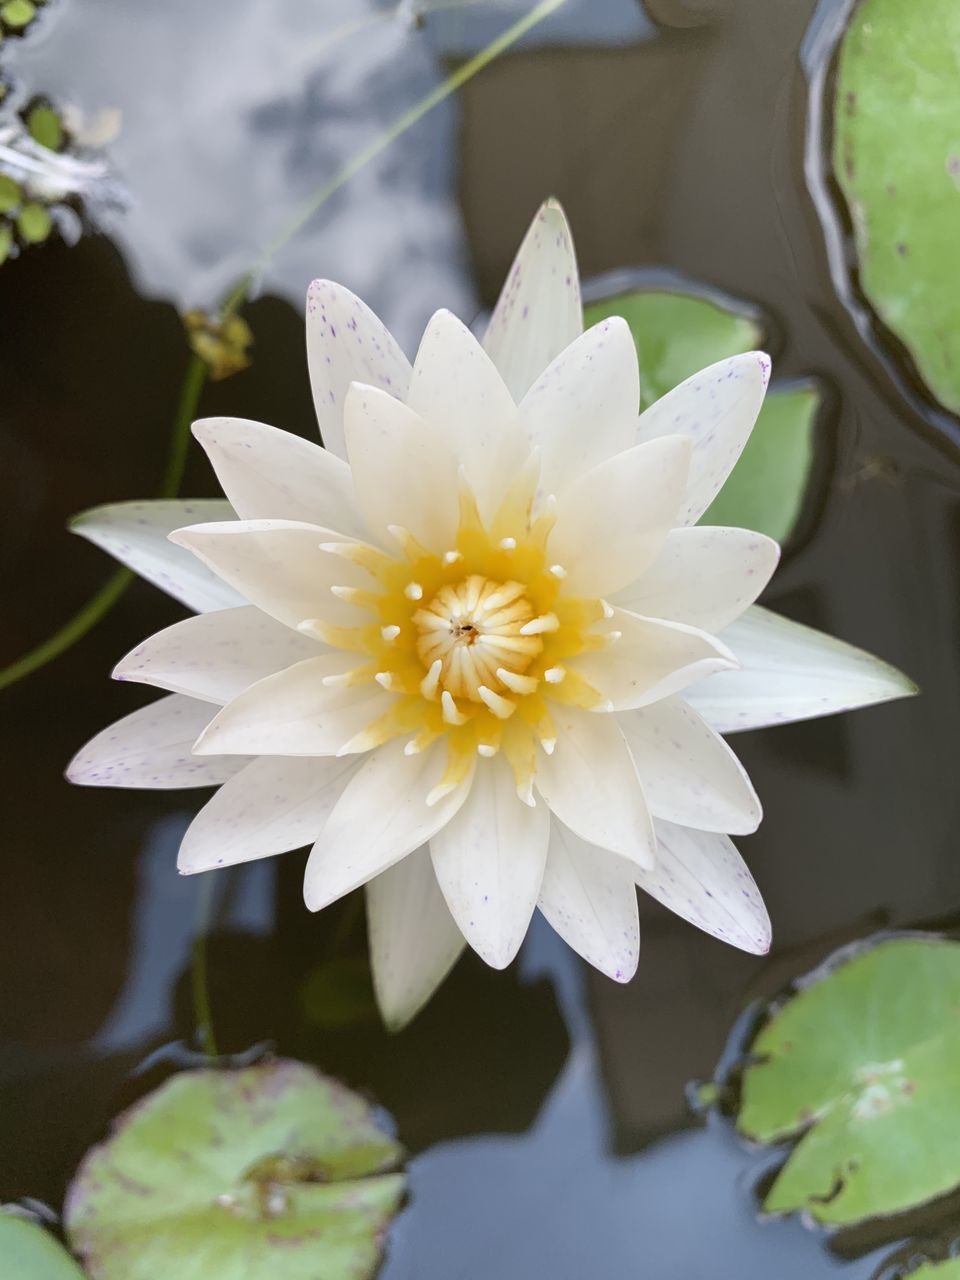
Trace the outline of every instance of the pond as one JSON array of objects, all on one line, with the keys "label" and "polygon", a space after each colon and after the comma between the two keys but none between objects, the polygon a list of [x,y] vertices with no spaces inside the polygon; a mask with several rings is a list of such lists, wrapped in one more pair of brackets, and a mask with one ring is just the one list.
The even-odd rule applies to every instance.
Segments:
[{"label": "pond", "polygon": [[[363,913],[351,897],[316,916],[303,910],[301,853],[220,872],[206,957],[218,1049],[236,1055],[268,1042],[282,1055],[314,1063],[387,1108],[411,1157],[409,1201],[387,1236],[386,1280],[719,1276],[870,1280],[890,1246],[882,1232],[832,1242],[795,1218],[760,1220],[757,1198],[777,1161],[739,1141],[723,1118],[690,1110],[687,1084],[711,1077],[740,1013],[843,944],[883,928],[951,926],[960,905],[954,720],[960,695],[957,422],[922,387],[903,349],[869,322],[850,266],[849,227],[827,170],[833,42],[851,6],[834,0],[570,0],[345,183],[265,264],[244,314],[254,337],[249,368],[204,388],[198,416],[237,415],[316,435],[303,351],[302,295],[312,276],[332,276],[363,296],[410,351],[433,310],[446,305],[470,322],[491,307],[531,214],[548,194],[561,199],[574,230],[584,280],[628,270],[748,304],[763,320],[777,377],[814,379],[822,394],[813,473],[802,512],[764,604],[878,654],[916,679],[923,696],[828,719],[747,734],[736,745],[764,802],[764,826],[740,843],[774,921],[774,948],[763,958],[728,949],[642,896],[640,971],[622,987],[583,965],[539,919],[514,966],[497,973],[468,952],[427,1008],[401,1033],[384,1031],[368,998]],[[189,355],[178,311],[211,307],[343,164],[529,7],[516,3],[439,6],[425,14],[344,0],[241,0],[137,6],[118,0],[50,0],[31,33],[2,47],[15,105],[41,95],[107,130],[112,185],[88,199],[93,228],[72,246],[57,236],[0,265],[3,664],[21,657],[77,612],[110,575],[108,559],[65,529],[80,509],[157,493]],[[102,726],[146,701],[145,691],[106,679],[119,654],[183,614],[173,600],[136,581],[99,624],[59,658],[1,692],[6,788],[0,1199],[31,1197],[59,1209],[73,1170],[116,1113],[191,1058],[193,944],[206,878],[175,875],[177,845],[195,808],[195,794],[70,788],[62,773],[72,753]],[[214,476],[194,445],[182,492],[215,497]],[[960,1223],[948,1205],[934,1225]]]}]

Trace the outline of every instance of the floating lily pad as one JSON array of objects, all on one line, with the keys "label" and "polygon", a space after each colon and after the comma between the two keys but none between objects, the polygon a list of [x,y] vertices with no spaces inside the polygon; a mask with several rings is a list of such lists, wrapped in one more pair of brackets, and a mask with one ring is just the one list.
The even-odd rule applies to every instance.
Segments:
[{"label": "floating lily pad", "polygon": [[0,1212],[0,1258],[3,1275],[11,1280],[84,1280],[83,1273],[75,1262],[52,1235],[46,1229],[29,1219],[7,1212]]},{"label": "floating lily pad", "polygon": [[405,1179],[395,1168],[403,1155],[400,1146],[378,1126],[372,1108],[358,1096],[306,1065],[283,1060],[238,1070],[201,1069],[177,1075],[115,1122],[110,1138],[87,1154],[69,1191],[65,1211],[67,1237],[94,1280],[323,1280],[360,1280],[375,1273],[381,1256],[383,1233],[402,1200]]},{"label": "floating lily pad", "polygon": [[[645,408],[695,372],[715,362],[756,348],[762,341],[762,332],[753,316],[694,294],[654,289],[638,289],[587,305],[584,320],[588,326],[611,315],[622,315],[630,326],[637,348],[641,378],[641,408]],[[812,384],[782,390],[772,387],[746,449],[720,494],[702,518],[702,523],[740,526],[760,531],[782,542],[791,534],[803,504],[814,454],[814,428],[819,396]]]},{"label": "floating lily pad", "polygon": [[839,51],[834,118],[833,168],[851,214],[862,290],[884,323],[907,347],[919,372],[935,396],[952,411],[960,410],[960,301],[953,272],[960,229],[960,73],[956,54],[960,44],[960,9],[955,0],[861,0]]},{"label": "floating lily pad", "polygon": [[765,1210],[778,1213],[802,1211],[823,1224],[844,1225],[917,1207],[960,1186],[960,944],[933,937],[902,936],[877,942],[809,981],[772,1018],[750,1046],[751,1065],[744,1072],[738,1127],[748,1137],[767,1143],[799,1139],[764,1201]]},{"label": "floating lily pad", "polygon": [[960,1257],[936,1262],[925,1262],[919,1267],[911,1271],[902,1273],[905,1280],[960,1280]]}]

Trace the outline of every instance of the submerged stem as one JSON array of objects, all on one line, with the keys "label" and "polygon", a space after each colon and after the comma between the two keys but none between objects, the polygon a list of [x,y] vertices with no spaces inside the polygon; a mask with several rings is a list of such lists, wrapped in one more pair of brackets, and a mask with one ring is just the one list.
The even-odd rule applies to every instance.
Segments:
[{"label": "submerged stem", "polygon": [[191,977],[194,1021],[196,1033],[200,1048],[208,1057],[217,1057],[218,1051],[213,1025],[208,976],[208,944],[215,891],[215,877],[211,872],[199,876],[200,883],[197,896],[195,930],[192,951]]}]

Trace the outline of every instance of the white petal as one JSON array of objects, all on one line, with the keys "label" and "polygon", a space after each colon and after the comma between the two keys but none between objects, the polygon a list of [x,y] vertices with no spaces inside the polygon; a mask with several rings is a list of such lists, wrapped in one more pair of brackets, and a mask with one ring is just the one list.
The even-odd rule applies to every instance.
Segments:
[{"label": "white petal", "polygon": [[95,544],[191,609],[198,612],[225,608],[243,603],[242,597],[189,553],[167,541],[170,531],[198,520],[230,520],[233,515],[232,508],[223,500],[163,501],[127,502],[97,507],[80,514],[70,522],[71,530]]},{"label": "white petal", "polygon": [[347,393],[344,418],[347,447],[359,507],[369,528],[377,536],[386,536],[389,525],[401,525],[429,548],[438,552],[452,547],[458,524],[458,462],[439,429],[381,390],[355,383]]},{"label": "white petal", "polygon": [[618,711],[644,706],[684,689],[707,676],[737,665],[734,656],[724,644],[696,628],[657,619],[640,617],[617,607],[609,618],[593,628],[599,634],[619,633],[619,638],[608,647],[578,657],[569,663]]},{"label": "white petal", "polygon": [[647,409],[639,419],[637,441],[649,441],[660,437],[681,434],[688,438],[693,446],[688,483],[678,524],[694,524],[711,503],[738,459],[754,426],[762,404],[770,372],[769,357],[758,351],[723,360],[693,375]]},{"label": "white petal", "polygon": [[322,829],[339,796],[358,765],[357,759],[297,759],[265,757],[253,760],[223,785],[195,817],[181,843],[177,866],[184,875],[270,856],[311,844]]},{"label": "white petal", "polygon": [[633,760],[615,717],[556,706],[551,709],[559,732],[553,755],[540,754],[534,784],[558,819],[586,841],[619,854],[640,866],[653,867],[656,847],[653,826]]},{"label": "white petal", "polygon": [[633,582],[658,555],[676,516],[686,478],[690,446],[682,437],[670,437],[637,446],[609,459],[583,474],[566,489],[559,505],[558,519],[550,538],[550,557],[567,571],[566,589],[572,594],[607,595]]},{"label": "white petal", "polygon": [[348,741],[389,709],[396,699],[373,683],[347,687],[324,685],[323,678],[348,672],[363,661],[358,655],[335,651],[308,659],[257,682],[227,704],[212,720],[195,748],[199,753],[301,756],[335,755]]},{"label": "white petal", "polygon": [[438,311],[426,327],[414,364],[407,404],[435,428],[445,445],[464,467],[484,517],[492,516],[514,471],[527,452],[516,426],[516,405],[495,366],[471,332],[450,311]]},{"label": "white petal", "polygon": [[578,954],[606,975],[620,982],[627,982],[636,971],[639,955],[639,925],[633,865],[617,855],[587,843],[554,819],[552,824],[547,862],[538,906],[550,924]]},{"label": "white petal", "polygon": [[656,869],[649,871],[637,871],[634,876],[639,887],[684,919],[725,942],[753,954],[764,954],[769,950],[771,933],[769,917],[754,880],[734,845],[726,835],[694,830],[657,820],[656,827],[658,844]]},{"label": "white petal", "polygon": [[375,995],[385,1023],[390,1030],[400,1030],[419,1012],[452,968],[466,944],[440,893],[427,846],[422,846],[366,884],[368,938]]},{"label": "white petal", "polygon": [[637,767],[650,810],[656,818],[697,828],[734,834],[747,834],[755,831],[762,817],[761,806],[744,768],[724,741],[679,697],[669,697],[644,708],[622,714],[618,718]]},{"label": "white petal", "polygon": [[605,459],[628,450],[635,442],[640,385],[636,346],[626,322],[618,316],[595,325],[566,348],[540,376],[521,403],[518,414],[520,428],[530,445],[540,448],[542,459],[542,487],[546,492],[557,494],[570,482]]},{"label": "white petal", "polygon": [[518,798],[514,776],[504,760],[497,758],[479,762],[469,796],[457,815],[429,841],[436,876],[447,905],[468,942],[486,963],[500,970],[514,959],[525,934],[538,899],[545,864],[550,828],[550,814],[545,802],[530,807]]},{"label": "white petal", "polygon": [[307,908],[315,912],[381,873],[427,841],[453,817],[468,796],[473,774],[431,807],[425,799],[445,770],[445,752],[437,749],[407,757],[400,743],[392,742],[371,752],[348,784],[310,854],[305,876],[304,895]]},{"label": "white petal", "polygon": [[635,583],[615,595],[613,602],[635,613],[687,624],[715,633],[728,625],[756,600],[769,581],[777,565],[780,551],[777,543],[764,535],[739,528],[699,526],[671,530],[656,560]]},{"label": "white petal", "polygon": [[319,644],[250,605],[189,617],[147,638],[121,660],[113,670],[114,679],[142,683],[222,705],[259,680],[319,652]]},{"label": "white petal", "polygon": [[401,400],[406,396],[411,371],[409,362],[396,342],[376,315],[359,299],[342,286],[326,280],[314,280],[307,291],[306,326],[308,366],[316,413],[324,445],[340,458],[346,457],[343,427],[343,404],[351,382],[358,381],[378,387]]},{"label": "white petal", "polygon": [[542,371],[582,331],[582,310],[577,266],[571,233],[561,206],[554,200],[548,200],[538,211],[523,241],[511,268],[491,318],[483,343],[515,399],[521,399]]},{"label": "white petal", "polygon": [[223,783],[248,763],[244,758],[191,755],[193,743],[211,718],[212,710],[208,703],[179,695],[173,695],[158,700],[121,719],[100,732],[77,753],[66,770],[67,780],[81,785],[151,789],[174,789],[217,785]]},{"label": "white petal", "polygon": [[297,436],[258,422],[233,418],[209,418],[193,423],[193,432],[207,454],[223,489],[240,520],[285,519],[320,525],[359,539],[368,536],[357,508],[348,464],[330,451]]},{"label": "white petal", "polygon": [[369,587],[369,578],[359,567],[341,557],[321,550],[319,544],[338,540],[336,532],[314,525],[284,520],[260,520],[196,525],[175,530],[169,537],[180,547],[188,549],[251,603],[292,628],[307,619],[322,618],[330,622],[350,626],[369,621],[368,615],[332,595],[330,588],[335,585]]},{"label": "white petal", "polygon": [[823,716],[915,694],[918,687],[900,671],[868,653],[825,634],[755,606],[723,632],[723,639],[738,657],[743,669],[716,674],[689,694],[689,701],[718,732],[727,733]]}]

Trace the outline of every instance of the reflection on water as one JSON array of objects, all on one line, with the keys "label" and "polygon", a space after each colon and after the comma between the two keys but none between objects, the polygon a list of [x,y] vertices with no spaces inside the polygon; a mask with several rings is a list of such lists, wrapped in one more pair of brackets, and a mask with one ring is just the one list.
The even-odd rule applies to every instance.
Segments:
[{"label": "reflection on water", "polygon": [[[527,943],[521,972],[494,973],[469,956],[413,1026],[394,1038],[370,1022],[330,1031],[305,1024],[298,993],[340,926],[336,910],[312,918],[301,906],[301,854],[245,868],[224,888],[209,960],[218,1039],[228,1052],[268,1039],[373,1092],[393,1113],[414,1156],[412,1202],[395,1229],[386,1274],[394,1280],[645,1275],[665,1280],[712,1274],[782,1280],[870,1276],[873,1257],[842,1265],[799,1223],[757,1223],[752,1189],[765,1161],[741,1148],[722,1123],[692,1128],[683,1086],[711,1072],[738,1011],[845,940],[884,922],[914,922],[960,904],[953,724],[959,695],[956,462],[873,349],[865,347],[834,289],[822,231],[802,174],[807,84],[797,58],[814,0],[657,0],[648,7],[665,25],[655,38],[638,5],[571,3],[551,35],[497,64],[359,175],[275,261],[264,295],[246,311],[256,338],[252,368],[205,393],[201,413],[254,417],[313,435],[298,310],[307,278],[325,271],[367,295],[409,347],[430,310],[447,304],[468,318],[493,299],[520,230],[549,190],[569,206],[585,273],[658,265],[756,303],[772,326],[779,375],[817,374],[831,393],[832,435],[820,497],[769,596],[774,607],[874,649],[917,678],[927,697],[739,742],[766,807],[765,827],[743,845],[772,911],[777,948],[766,962],[728,950],[645,901],[641,972],[625,989],[586,973],[541,929]],[[174,304],[209,302],[341,162],[440,76],[435,50],[470,50],[521,9],[513,0],[487,15],[447,13],[439,30],[386,21],[324,53],[323,32],[383,7],[312,0],[128,6],[117,0],[64,0],[40,39],[17,54],[24,80],[84,107],[121,106],[124,127],[113,153],[136,203],[114,234],[132,277],[104,239],[46,248],[0,268],[1,449],[4,523],[2,659],[13,659],[75,610],[108,572],[101,556],[61,532],[65,518],[80,507],[154,491],[186,356]],[[99,629],[59,662],[5,695],[0,735],[6,767],[3,1049],[0,1053],[0,1198],[36,1194],[58,1204],[69,1172],[115,1111],[146,1085],[129,1071],[149,1051],[192,1031],[187,966],[198,882],[175,877],[173,845],[198,796],[69,790],[59,773],[77,744],[145,697],[105,679],[116,658],[180,612],[152,589],[136,586]],[[193,457],[185,489],[212,495],[210,473]],[[336,945],[362,953],[362,925]]]}]

